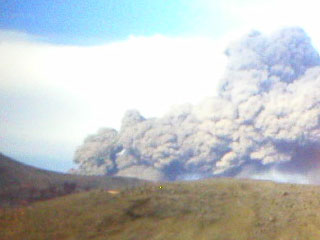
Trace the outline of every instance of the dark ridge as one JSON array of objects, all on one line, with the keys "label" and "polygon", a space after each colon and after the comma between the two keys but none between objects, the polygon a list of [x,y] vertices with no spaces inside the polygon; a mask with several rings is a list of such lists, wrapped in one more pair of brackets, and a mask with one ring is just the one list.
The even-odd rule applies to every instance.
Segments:
[{"label": "dark ridge", "polygon": [[133,178],[98,176],[86,176],[60,173],[51,171],[44,170],[21,163],[6,156],[0,153],[0,206],[14,206],[23,204],[27,204],[34,201],[49,199],[80,191],[86,191],[99,188],[107,190],[129,188],[141,185],[142,184],[147,183],[147,181],[140,180]]}]

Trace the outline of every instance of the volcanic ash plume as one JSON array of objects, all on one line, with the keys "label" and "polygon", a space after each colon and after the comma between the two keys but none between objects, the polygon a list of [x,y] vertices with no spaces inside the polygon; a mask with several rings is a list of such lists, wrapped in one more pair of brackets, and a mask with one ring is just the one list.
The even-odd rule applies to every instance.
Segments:
[{"label": "volcanic ash plume", "polygon": [[288,28],[268,36],[253,32],[229,46],[225,52],[230,61],[220,85],[219,96],[206,99],[198,106],[186,105],[173,108],[168,114],[161,118],[146,119],[137,111],[128,111],[122,121],[122,126],[119,132],[113,129],[102,129],[95,135],[89,136],[75,153],[75,162],[80,165],[76,172],[84,174],[99,174],[128,176],[154,180],[164,180],[191,179],[213,176],[251,176],[264,175],[271,169],[284,173],[301,174],[316,182],[316,170],[320,162],[320,129],[319,125],[320,103],[320,59],[309,38],[301,28]]}]

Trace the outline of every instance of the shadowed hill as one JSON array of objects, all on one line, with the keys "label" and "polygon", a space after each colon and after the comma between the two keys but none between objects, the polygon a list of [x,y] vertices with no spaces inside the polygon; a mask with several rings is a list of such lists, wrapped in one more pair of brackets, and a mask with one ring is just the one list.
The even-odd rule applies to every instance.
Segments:
[{"label": "shadowed hill", "polygon": [[263,181],[226,179],[215,179],[202,181],[182,183],[164,183],[161,188],[156,184],[125,190],[115,195],[110,194],[106,191],[97,190],[76,194],[34,204],[30,207],[3,211],[0,215],[1,240],[31,239],[76,239],[141,240],[192,240],[249,240],[253,239],[266,240],[290,240],[295,239],[312,240],[320,238],[320,187],[307,185],[279,184]]},{"label": "shadowed hill", "polygon": [[85,176],[59,173],[43,170],[23,164],[5,156],[0,153],[0,206],[11,205],[15,205],[28,202],[47,199],[68,194],[73,192],[98,188],[109,189],[118,189],[136,186],[147,182],[145,181],[139,180],[132,178],[99,176]]}]

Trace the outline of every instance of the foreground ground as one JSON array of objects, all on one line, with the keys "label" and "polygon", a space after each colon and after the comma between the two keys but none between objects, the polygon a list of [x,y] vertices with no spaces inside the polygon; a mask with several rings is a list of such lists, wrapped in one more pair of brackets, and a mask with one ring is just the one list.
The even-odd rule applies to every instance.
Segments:
[{"label": "foreground ground", "polygon": [[158,240],[180,239],[185,240],[191,239],[204,240],[249,240],[254,239],[265,240],[309,240],[320,239],[320,188],[315,186],[280,184],[258,181],[223,179],[216,179],[196,182],[141,186],[130,190],[123,190],[118,194],[112,194],[107,191],[98,190],[66,196],[51,200],[35,203],[28,207],[24,207],[13,210],[2,210],[0,214],[0,240],[60,239],[77,240],[85,239]]}]

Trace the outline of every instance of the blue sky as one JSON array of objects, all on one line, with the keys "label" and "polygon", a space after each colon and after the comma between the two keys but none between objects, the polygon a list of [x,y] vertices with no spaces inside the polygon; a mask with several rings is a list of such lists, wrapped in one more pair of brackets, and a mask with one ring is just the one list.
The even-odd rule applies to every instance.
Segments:
[{"label": "blue sky", "polygon": [[196,34],[201,35],[217,35],[222,34],[223,30],[228,23],[227,19],[223,14],[219,1],[213,1],[208,5],[208,1],[200,0],[177,0],[173,1],[163,0],[106,0],[88,1],[70,0],[44,1],[38,0],[30,1],[13,0],[9,1],[2,1],[0,7],[0,28],[22,31],[42,37],[46,41],[63,44],[77,44],[88,45],[126,39],[129,35],[142,36],[151,36],[155,34],[161,34],[169,36],[188,36]]},{"label": "blue sky", "polygon": [[228,43],[253,29],[268,32],[287,26],[302,26],[311,37],[318,50],[320,45],[318,3],[313,0],[300,1],[296,0],[215,0],[135,0],[94,1],[64,0],[48,1],[2,0],[0,6],[0,151],[21,161],[40,167],[53,170],[66,171],[72,166],[72,159],[74,152],[88,134],[92,134],[102,127],[119,128],[123,113],[128,109],[138,109],[145,117],[155,117],[163,115],[175,104],[196,103],[208,96],[215,95],[217,86],[225,68],[226,59],[223,53]]}]

